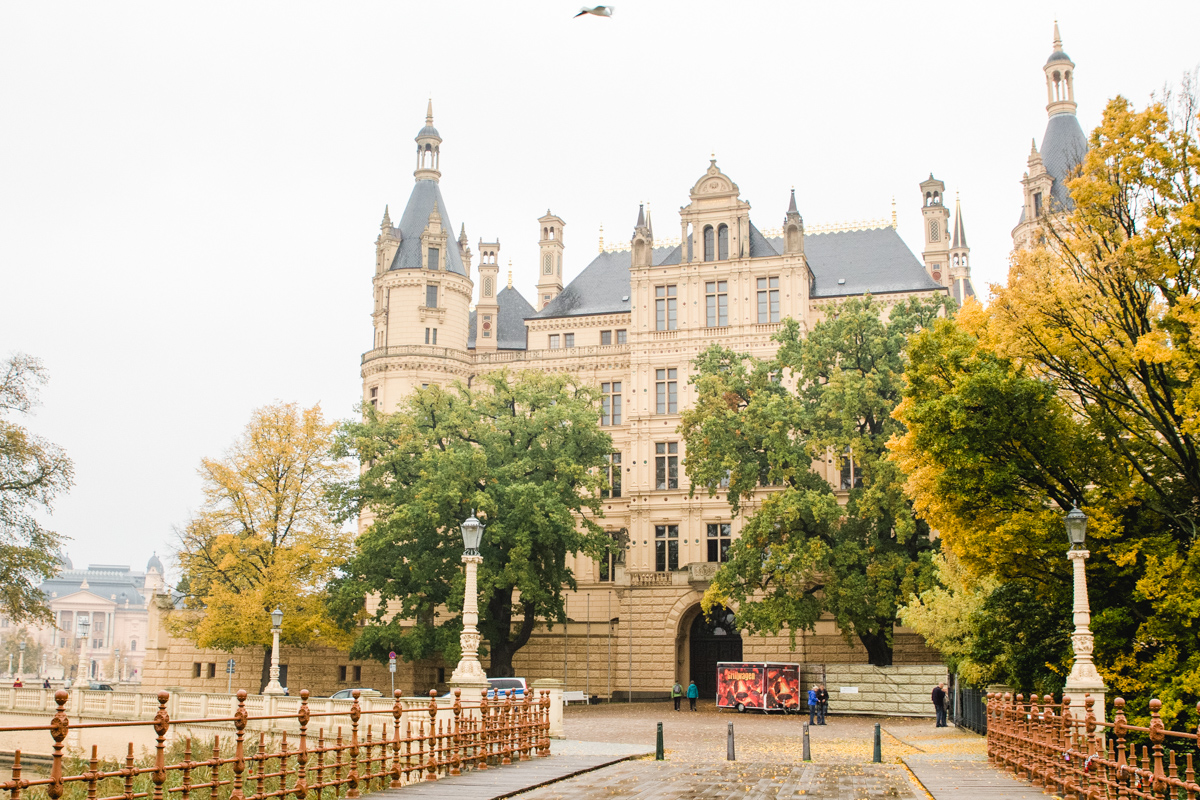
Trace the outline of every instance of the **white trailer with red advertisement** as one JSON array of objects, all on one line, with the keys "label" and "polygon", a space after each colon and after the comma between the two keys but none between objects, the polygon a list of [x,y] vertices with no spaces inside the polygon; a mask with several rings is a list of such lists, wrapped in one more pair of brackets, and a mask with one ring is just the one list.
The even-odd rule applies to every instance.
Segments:
[{"label": "white trailer with red advertisement", "polygon": [[719,662],[717,666],[717,708],[733,708],[740,712],[748,710],[789,713],[800,711],[800,665],[792,663],[748,662]]}]

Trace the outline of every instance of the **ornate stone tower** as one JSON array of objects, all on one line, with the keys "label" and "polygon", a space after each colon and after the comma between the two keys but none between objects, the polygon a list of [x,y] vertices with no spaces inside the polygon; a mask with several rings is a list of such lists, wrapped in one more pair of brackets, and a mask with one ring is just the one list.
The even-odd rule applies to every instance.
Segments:
[{"label": "ornate stone tower", "polygon": [[966,286],[970,281],[969,248],[966,237],[960,201],[956,192],[956,206],[954,216],[954,227],[949,256],[950,260],[949,275],[951,294],[961,303],[966,296]]},{"label": "ornate stone tower", "polygon": [[631,269],[645,269],[650,267],[653,259],[653,234],[643,206],[639,204],[639,213],[631,241]]},{"label": "ornate stone tower", "polygon": [[784,232],[784,255],[804,255],[804,231],[803,220],[797,209],[794,187],[791,192],[789,206],[785,216],[783,228]]},{"label": "ornate stone tower", "polygon": [[500,242],[485,243],[481,239],[478,244],[480,255],[479,271],[480,279],[480,289],[479,298],[476,308],[476,329],[475,348],[477,352],[493,351],[497,349],[498,322],[498,296],[500,289],[498,281]]},{"label": "ornate stone tower", "polygon": [[539,310],[543,308],[561,292],[563,287],[562,275],[564,243],[562,238],[565,222],[548,210],[546,215],[538,220],[541,227],[541,238],[539,242],[539,277],[537,285],[538,298],[535,304]]},{"label": "ornate stone tower", "polygon": [[417,144],[417,162],[414,176],[417,181],[426,180],[432,180],[436,183],[440,178],[440,145],[442,140],[433,124],[432,100],[430,98],[427,109],[426,124],[419,132],[415,140]]},{"label": "ornate stone tower", "polygon": [[740,199],[740,192],[736,184],[717,167],[716,161],[713,157],[706,172],[694,185],[689,196],[691,201],[688,206],[681,208],[681,240],[685,249],[684,260],[688,262],[721,261],[749,257],[749,221],[750,203]]},{"label": "ornate stone tower", "polygon": [[947,287],[950,281],[948,272],[950,243],[949,212],[944,203],[945,182],[935,179],[931,173],[929,178],[920,184],[923,199],[924,249],[922,254],[926,269],[932,278]]},{"label": "ornate stone tower", "polygon": [[1078,122],[1073,90],[1075,64],[1064,51],[1057,20],[1054,24],[1053,50],[1042,68],[1046,78],[1048,122],[1039,151],[1035,138],[1027,162],[1027,170],[1022,179],[1023,201],[1020,221],[1012,232],[1014,248],[1021,249],[1037,246],[1045,236],[1042,227],[1047,217],[1070,209],[1072,205],[1066,183],[1086,154],[1088,147],[1087,138]]}]

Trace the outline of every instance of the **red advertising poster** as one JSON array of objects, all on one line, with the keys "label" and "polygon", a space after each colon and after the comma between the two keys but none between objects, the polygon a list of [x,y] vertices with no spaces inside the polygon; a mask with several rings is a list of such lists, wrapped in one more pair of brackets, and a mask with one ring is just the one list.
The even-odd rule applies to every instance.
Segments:
[{"label": "red advertising poster", "polygon": [[758,664],[718,664],[717,669],[717,707],[748,708],[763,708],[763,689],[764,667]]},{"label": "red advertising poster", "polygon": [[799,691],[800,681],[798,664],[769,664],[766,669],[766,707],[770,709],[781,708],[790,710],[799,708]]}]

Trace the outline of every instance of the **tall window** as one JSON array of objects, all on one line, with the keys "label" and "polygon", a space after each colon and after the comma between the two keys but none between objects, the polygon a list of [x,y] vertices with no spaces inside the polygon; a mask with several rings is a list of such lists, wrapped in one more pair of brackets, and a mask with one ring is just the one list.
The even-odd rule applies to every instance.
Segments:
[{"label": "tall window", "polygon": [[608,497],[617,498],[621,497],[621,453],[610,453],[606,457],[608,463],[605,469],[609,488],[602,489],[601,494],[602,499]]},{"label": "tall window", "polygon": [[560,346],[560,334],[551,334],[548,338],[548,345],[550,349],[558,349]]},{"label": "tall window", "polygon": [[711,281],[706,283],[706,307],[707,311],[706,322],[707,327],[723,327],[728,325],[728,304],[727,281]]},{"label": "tall window", "polygon": [[622,421],[622,382],[617,382],[605,383],[601,385],[602,396],[601,401],[601,426],[620,425]]},{"label": "tall window", "polygon": [[659,490],[678,489],[678,442],[660,442],[655,444],[656,452],[656,488]]},{"label": "tall window", "polygon": [[437,328],[425,328],[425,344],[437,345]]},{"label": "tall window", "polygon": [[656,330],[673,330],[677,328],[676,322],[677,314],[677,289],[676,285],[655,286],[656,304]]},{"label": "tall window", "polygon": [[721,224],[718,229],[717,239],[718,243],[718,260],[728,260],[729,256],[729,229],[725,224]]},{"label": "tall window", "polygon": [[731,523],[707,523],[707,561],[717,563],[722,563],[726,561],[728,552],[731,542]]},{"label": "tall window", "polygon": [[656,572],[674,571],[678,569],[678,554],[679,548],[678,525],[655,525],[656,558]]},{"label": "tall window", "polygon": [[778,277],[757,278],[758,323],[780,322],[780,304],[779,281]]},{"label": "tall window", "polygon": [[438,308],[438,286],[435,284],[428,284],[426,288],[426,308]]},{"label": "tall window", "polygon": [[600,331],[600,346],[612,345],[612,330]]},{"label": "tall window", "polygon": [[440,252],[438,248],[430,247],[428,250],[428,257],[427,268],[431,270],[437,270],[440,268],[439,261]]},{"label": "tall window", "polygon": [[672,414],[678,412],[677,391],[677,369],[657,369],[656,374],[656,395],[657,399],[656,414]]},{"label": "tall window", "polygon": [[612,539],[616,551],[607,554],[598,561],[598,580],[602,582],[612,582],[615,578],[615,566],[624,562],[624,549],[628,540],[625,528],[618,531],[607,531],[608,536]]},{"label": "tall window", "polygon": [[615,332],[617,344],[627,344],[627,330],[616,330]]},{"label": "tall window", "polygon": [[1034,203],[1034,216],[1039,218],[1042,214],[1042,192],[1036,192],[1033,197]]},{"label": "tall window", "polygon": [[575,345],[575,337],[574,333],[563,333],[564,345],[565,348],[573,348]]},{"label": "tall window", "polygon": [[841,460],[840,481],[840,488],[843,490],[848,490],[856,488],[862,488],[863,484],[862,476],[853,460],[852,456],[848,448],[843,455]]},{"label": "tall window", "polygon": [[372,407],[378,407],[378,387],[371,387],[370,392],[370,397],[369,402]]},{"label": "tall window", "polygon": [[704,240],[703,260],[707,262],[715,260],[716,256],[714,237],[714,229],[710,226],[705,226],[703,230],[703,242]]}]

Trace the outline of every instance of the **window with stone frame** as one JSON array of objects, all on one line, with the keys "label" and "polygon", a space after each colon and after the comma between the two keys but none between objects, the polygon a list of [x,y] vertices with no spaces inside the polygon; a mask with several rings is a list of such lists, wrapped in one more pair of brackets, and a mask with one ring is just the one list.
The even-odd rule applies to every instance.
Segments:
[{"label": "window with stone frame", "polygon": [[610,330],[600,331],[600,346],[612,345],[612,331]]},{"label": "window with stone frame", "polygon": [[573,348],[575,345],[575,333],[563,333],[563,344],[564,348]]},{"label": "window with stone frame", "polygon": [[780,321],[780,278],[775,276],[757,278],[757,307],[759,323],[772,323]]},{"label": "window with stone frame", "polygon": [[679,525],[655,525],[655,563],[657,572],[675,571],[679,569]]},{"label": "window with stone frame", "polygon": [[678,442],[659,442],[655,444],[656,460],[656,490],[662,490],[677,489],[679,485],[678,476]]},{"label": "window with stone frame", "polygon": [[622,425],[622,382],[605,382],[601,384],[601,426]]},{"label": "window with stone frame", "polygon": [[732,542],[731,523],[707,523],[707,562],[724,563],[727,559],[728,551]]},{"label": "window with stone frame", "polygon": [[560,349],[560,334],[550,334],[548,337],[548,345],[549,349]]},{"label": "window with stone frame", "polygon": [[627,330],[619,329],[615,331],[616,340],[616,344],[627,344]]},{"label": "window with stone frame", "polygon": [[601,488],[601,498],[620,498],[622,482],[622,460],[620,452],[606,455],[607,464],[604,468],[608,488]]},{"label": "window with stone frame", "polygon": [[728,304],[727,281],[708,281],[706,285],[706,327],[723,327],[728,326]]},{"label": "window with stone frame", "polygon": [[656,374],[656,414],[673,414],[678,412],[677,369],[657,369]]},{"label": "window with stone frame", "polygon": [[851,489],[862,488],[863,484],[863,479],[861,474],[858,470],[853,458],[851,452],[848,448],[841,457],[839,489],[846,491]]},{"label": "window with stone frame", "polygon": [[426,289],[426,299],[425,304],[426,308],[438,308],[438,284],[427,284]]},{"label": "window with stone frame", "polygon": [[655,287],[656,331],[677,330],[677,285],[661,285]]}]

